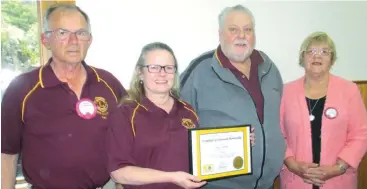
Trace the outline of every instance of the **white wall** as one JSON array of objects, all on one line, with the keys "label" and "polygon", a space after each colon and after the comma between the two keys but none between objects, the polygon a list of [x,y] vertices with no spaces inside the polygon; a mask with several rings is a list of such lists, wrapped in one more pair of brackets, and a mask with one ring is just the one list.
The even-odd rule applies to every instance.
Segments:
[{"label": "white wall", "polygon": [[216,48],[218,44],[218,31],[217,16],[222,8],[240,3],[250,9],[255,17],[257,41],[257,48],[262,50],[268,54],[278,66],[286,83],[303,75],[303,69],[298,66],[298,50],[304,38],[312,32],[321,30],[327,32],[334,40],[337,46],[338,60],[332,70],[333,73],[351,80],[367,80],[366,66],[367,24],[367,2],[293,2],[283,2],[269,1],[265,2],[230,0],[111,0],[106,2],[85,0],[77,0],[77,4],[90,15],[94,39],[86,61],[90,64],[103,68],[111,72],[119,78],[125,87],[128,87],[131,74],[141,49],[145,44],[155,41],[163,41],[172,47],[179,61],[180,71],[184,69],[192,59],[206,51]]}]

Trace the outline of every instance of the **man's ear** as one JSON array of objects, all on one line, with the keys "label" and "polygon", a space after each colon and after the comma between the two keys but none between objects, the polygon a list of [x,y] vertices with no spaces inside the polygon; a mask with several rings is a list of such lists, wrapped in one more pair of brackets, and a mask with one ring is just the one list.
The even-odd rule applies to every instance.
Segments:
[{"label": "man's ear", "polygon": [[90,46],[93,40],[93,36],[91,34],[90,40],[88,42],[88,46]]},{"label": "man's ear", "polygon": [[222,29],[218,29],[218,39],[222,39],[221,38],[223,34],[223,30]]},{"label": "man's ear", "polygon": [[47,36],[47,34],[42,33],[41,36],[41,41],[44,46],[48,49],[50,49],[50,45],[49,36]]}]

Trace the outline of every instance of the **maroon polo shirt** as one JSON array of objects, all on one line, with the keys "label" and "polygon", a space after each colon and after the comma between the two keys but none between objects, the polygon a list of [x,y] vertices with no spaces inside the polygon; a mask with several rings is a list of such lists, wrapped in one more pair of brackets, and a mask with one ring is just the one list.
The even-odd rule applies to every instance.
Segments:
[{"label": "maroon polo shirt", "polygon": [[105,144],[105,136],[110,112],[117,107],[117,102],[126,92],[118,80],[111,74],[106,71],[88,66],[83,62],[87,75],[87,79],[82,91],[81,98],[87,98],[97,103],[97,113],[95,117],[89,120],[85,120],[77,115],[75,107],[78,99],[66,83],[60,82],[50,66],[51,58],[49,63],[42,67],[21,75],[12,81],[4,95],[1,107],[1,152],[7,154],[14,154],[21,153],[23,170],[23,174],[28,182],[38,189],[73,189],[80,188],[87,189],[102,186],[110,179],[106,167],[107,158]]},{"label": "maroon polo shirt", "polygon": [[260,64],[264,61],[260,54],[257,50],[253,50],[252,54],[250,56],[251,64],[250,73],[250,77],[249,79],[240,71],[235,67],[233,65],[229,60],[224,54],[222,51],[220,45],[217,49],[217,53],[219,61],[221,64],[223,68],[228,68],[235,76],[238,80],[248,92],[250,95],[255,105],[258,117],[261,124],[263,123],[264,105],[264,98],[261,90],[261,86],[259,81],[258,66]]},{"label": "maroon polo shirt", "polygon": [[[112,172],[126,166],[135,166],[154,169],[164,171],[180,171],[189,172],[188,135],[187,129],[198,126],[197,116],[189,105],[184,102],[176,100],[170,113],[167,113],[162,109],[153,104],[149,99],[145,98],[140,103],[128,104],[122,105],[110,118],[111,123],[108,133],[107,146],[109,159],[108,166],[108,171]],[[153,184],[141,186],[136,186],[126,185],[123,189],[130,189],[134,188],[145,189],[179,189],[180,187],[171,183],[163,183],[159,184]]]}]

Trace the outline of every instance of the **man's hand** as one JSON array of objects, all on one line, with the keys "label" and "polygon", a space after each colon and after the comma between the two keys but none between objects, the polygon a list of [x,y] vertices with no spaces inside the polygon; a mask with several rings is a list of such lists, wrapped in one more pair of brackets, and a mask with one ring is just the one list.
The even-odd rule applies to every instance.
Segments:
[{"label": "man's hand", "polygon": [[17,154],[13,155],[7,154],[2,153],[1,156],[1,180],[1,188],[4,189],[14,189],[16,181],[16,176],[17,164],[18,156]]}]

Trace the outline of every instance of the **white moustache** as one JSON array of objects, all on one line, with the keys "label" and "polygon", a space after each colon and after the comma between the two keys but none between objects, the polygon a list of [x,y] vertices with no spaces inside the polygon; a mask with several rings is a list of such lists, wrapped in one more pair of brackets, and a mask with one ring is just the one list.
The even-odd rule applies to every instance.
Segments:
[{"label": "white moustache", "polygon": [[234,44],[237,45],[248,45],[248,41],[246,40],[238,40],[237,42],[236,40]]}]

